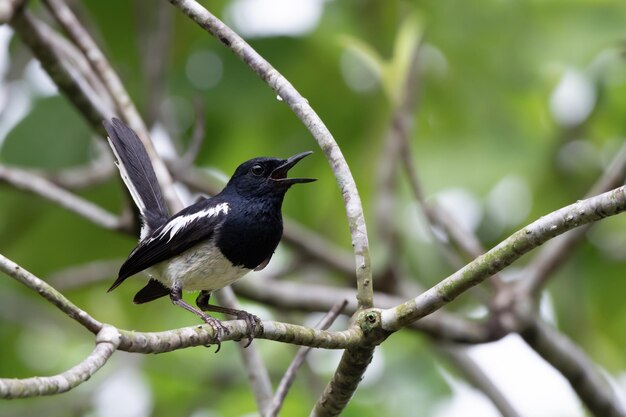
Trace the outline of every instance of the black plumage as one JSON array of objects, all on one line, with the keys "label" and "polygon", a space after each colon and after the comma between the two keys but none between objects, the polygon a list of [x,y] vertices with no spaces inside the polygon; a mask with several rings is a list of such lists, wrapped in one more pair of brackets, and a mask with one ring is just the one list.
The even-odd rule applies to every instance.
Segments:
[{"label": "black plumage", "polygon": [[200,216],[187,223],[170,236],[167,229],[168,226],[179,220],[215,206],[221,203],[223,199],[215,197],[210,199],[205,199],[183,209],[148,234],[146,238],[142,239],[121,267],[117,279],[111,287],[109,291],[120,285],[125,279],[142,271],[156,264],[167,260],[180,254],[201,242],[212,238],[227,216],[223,212],[214,216]]},{"label": "black plumage", "polygon": [[135,132],[122,123],[119,119],[113,118],[112,120],[102,122],[108,134],[110,143],[118,162],[118,166],[123,179],[140,212],[144,227],[155,229],[165,223],[170,216],[159,186],[153,167],[145,149]]}]

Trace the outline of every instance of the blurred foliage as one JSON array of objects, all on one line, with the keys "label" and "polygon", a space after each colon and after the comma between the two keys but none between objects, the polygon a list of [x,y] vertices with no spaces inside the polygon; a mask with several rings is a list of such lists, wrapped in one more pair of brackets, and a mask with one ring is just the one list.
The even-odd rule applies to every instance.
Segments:
[{"label": "blurred foliage", "polygon": [[[430,199],[461,192],[465,199],[452,199],[452,211],[462,218],[474,213],[476,230],[489,248],[516,229],[546,213],[581,198],[624,143],[626,103],[626,66],[624,62],[626,3],[617,0],[453,1],[324,1],[322,17],[314,30],[302,36],[274,36],[249,39],[251,45],[285,75],[321,115],[350,163],[366,208],[375,269],[383,263],[373,211],[378,160],[389,120],[402,85],[411,46],[424,33],[420,62],[422,74],[412,144],[421,180]],[[156,62],[166,66],[158,115],[183,150],[192,133],[194,98],[203,100],[207,134],[197,163],[231,173],[241,161],[260,155],[288,156],[317,146],[290,110],[234,55],[172,8],[172,39]],[[235,344],[226,342],[217,356],[210,349],[196,348],[155,356],[117,354],[104,370],[77,390],[55,397],[9,402],[0,405],[1,416],[109,416],[101,404],[128,401],[146,405],[138,415],[203,417],[254,415],[255,406]],[[624,270],[626,217],[603,220],[556,275],[549,289],[560,327],[613,375],[622,375],[626,366],[626,314]],[[74,265],[105,259],[123,259],[134,245],[134,238],[102,230],[52,204],[4,185],[0,186],[0,252],[41,277]],[[0,279],[0,376],[23,377],[61,372],[84,357],[91,348],[92,336],[14,281]],[[349,416],[431,416],[450,392],[440,369],[447,366],[421,336],[403,331],[384,344],[366,378],[344,415]],[[32,96],[31,108],[0,145],[0,162],[54,170],[84,163],[92,156],[92,134],[79,113],[62,97]],[[153,90],[145,78],[140,34],[154,30],[153,1],[85,0],[74,6],[111,61],[143,114],[148,114]],[[125,328],[154,331],[194,324],[194,317],[162,300],[137,307],[130,302],[139,282],[129,282],[113,294],[104,293],[111,280],[64,292],[70,299],[100,320]],[[320,151],[297,168],[301,174],[321,179],[306,187],[295,187],[286,200],[283,212],[349,250],[350,242],[341,196]],[[453,272],[420,230],[418,215],[406,182],[401,180],[394,224],[402,235],[406,266],[415,280],[426,287]],[[303,370],[285,404],[283,416],[306,415],[331,374],[338,356],[320,351],[310,369]],[[571,71],[582,76],[593,92],[590,113],[571,126],[554,118],[555,90]],[[188,76],[191,55],[208,52],[222,65],[215,85],[200,90]],[[80,194],[117,213],[125,196],[118,177]],[[257,340],[276,383],[295,352],[295,347]],[[18,39],[11,40],[11,82],[21,82],[26,52]],[[106,381],[122,369],[139,382],[117,396]],[[473,312],[476,300],[469,294],[450,308]],[[206,4],[219,16],[228,18],[229,0]],[[495,189],[506,178],[515,178],[516,189],[505,186]],[[27,5],[42,16],[46,13],[35,1]],[[288,319],[301,323],[305,318],[293,313]],[[334,276],[320,269],[327,282],[333,282]]]}]

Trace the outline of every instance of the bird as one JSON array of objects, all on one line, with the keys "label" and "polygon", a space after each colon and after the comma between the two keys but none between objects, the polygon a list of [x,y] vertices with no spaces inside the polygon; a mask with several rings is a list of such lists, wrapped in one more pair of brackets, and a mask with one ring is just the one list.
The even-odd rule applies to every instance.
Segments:
[{"label": "bird", "polygon": [[[144,271],[148,276],[148,283],[134,295],[133,303],[142,304],[168,295],[173,304],[194,313],[213,328],[215,342],[219,350],[223,335],[229,333],[228,329],[217,319],[205,313],[211,311],[231,315],[246,322],[248,342],[247,347],[251,343],[257,327],[262,325],[259,317],[244,311],[209,304],[211,293],[232,283],[253,270],[260,270],[267,266],[282,236],[283,228],[281,208],[286,193],[293,184],[315,182],[314,178],[287,177],[288,171],[312,151],[302,152],[285,159],[270,157],[257,157],[244,162],[238,166],[222,191],[210,198],[202,198],[170,216],[150,159],[142,143],[134,131],[117,118],[102,121],[121,176],[138,210],[142,226],[139,241],[121,266],[117,278],[108,291],[115,289],[128,278]],[[183,291],[199,291],[195,307],[185,301],[182,296]]]}]

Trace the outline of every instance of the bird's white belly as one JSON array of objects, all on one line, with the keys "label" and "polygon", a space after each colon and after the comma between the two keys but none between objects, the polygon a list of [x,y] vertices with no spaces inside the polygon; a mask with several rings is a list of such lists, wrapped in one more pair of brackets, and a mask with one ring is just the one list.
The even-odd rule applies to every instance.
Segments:
[{"label": "bird's white belly", "polygon": [[147,270],[148,274],[170,288],[177,285],[186,290],[203,290],[212,291],[220,289],[239,279],[251,270],[242,266],[234,266],[217,248],[212,242],[198,244],[173,258],[155,265]]}]

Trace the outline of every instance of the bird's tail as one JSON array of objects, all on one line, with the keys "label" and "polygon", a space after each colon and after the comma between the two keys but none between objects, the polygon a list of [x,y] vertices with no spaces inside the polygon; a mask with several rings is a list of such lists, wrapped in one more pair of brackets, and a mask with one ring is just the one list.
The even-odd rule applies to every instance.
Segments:
[{"label": "bird's tail", "polygon": [[103,121],[104,127],[108,134],[110,145],[117,160],[116,164],[120,171],[121,176],[139,210],[142,222],[142,239],[150,231],[156,229],[166,222],[169,217],[168,209],[166,205],[150,159],[143,145],[135,132],[117,118]]}]

